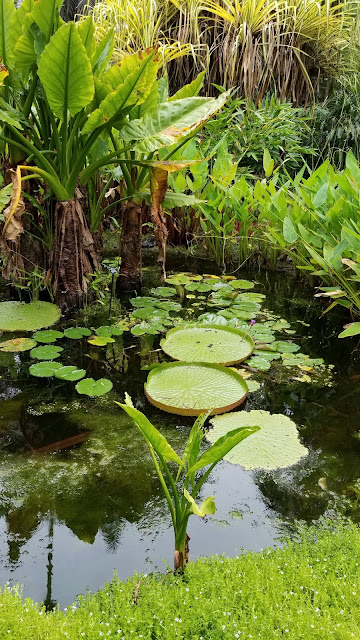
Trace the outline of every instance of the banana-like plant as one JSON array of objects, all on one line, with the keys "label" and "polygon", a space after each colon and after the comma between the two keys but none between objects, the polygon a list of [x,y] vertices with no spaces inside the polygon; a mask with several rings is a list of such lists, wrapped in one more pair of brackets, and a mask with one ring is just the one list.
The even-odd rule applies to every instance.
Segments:
[{"label": "banana-like plant", "polygon": [[[182,573],[188,560],[189,554],[187,527],[190,516],[194,514],[200,517],[215,513],[216,508],[213,496],[209,496],[200,505],[196,504],[196,499],[208,477],[216,465],[223,459],[226,454],[244,439],[259,430],[259,426],[238,428],[229,432],[220,438],[209,448],[201,453],[201,445],[204,434],[202,427],[208,415],[199,416],[191,429],[182,457],[179,456],[166,439],[146,417],[143,413],[134,408],[130,396],[125,394],[125,404],[117,403],[129,416],[133,420],[146,441],[170,511],[174,533],[175,542],[174,561],[174,570]],[[199,477],[198,473],[204,470],[206,471]],[[173,473],[170,468],[175,465]]]},{"label": "banana-like plant", "polygon": [[[85,275],[92,272],[97,259],[93,236],[89,228],[87,189],[99,170],[107,166],[119,165],[127,188],[123,200],[130,203],[125,209],[131,219],[136,182],[134,166],[143,175],[149,169],[151,177],[150,188],[154,220],[159,223],[158,212],[165,193],[167,172],[176,168],[163,162],[161,168],[157,163],[156,150],[162,146],[181,143],[182,138],[191,135],[225,103],[226,95],[216,99],[178,96],[166,106],[157,99],[158,87],[156,79],[160,60],[156,49],[141,51],[123,58],[119,63],[109,66],[114,44],[114,34],[111,28],[98,44],[95,39],[92,16],[79,23],[64,23],[58,15],[62,0],[25,0],[17,10],[11,0],[0,0],[0,53],[6,73],[0,99],[0,121],[3,126],[0,137],[11,163],[30,173],[21,180],[35,176],[45,182],[56,202],[52,221],[53,241],[49,259],[49,268],[56,301],[64,307],[77,307],[86,291]],[[24,206],[21,197],[4,212],[6,223],[3,234],[5,242],[9,233],[14,243],[14,225],[21,234],[21,216]],[[150,158],[135,158],[139,147],[150,152]],[[14,193],[19,191],[19,171],[13,175]],[[130,233],[124,213],[124,234]]]}]

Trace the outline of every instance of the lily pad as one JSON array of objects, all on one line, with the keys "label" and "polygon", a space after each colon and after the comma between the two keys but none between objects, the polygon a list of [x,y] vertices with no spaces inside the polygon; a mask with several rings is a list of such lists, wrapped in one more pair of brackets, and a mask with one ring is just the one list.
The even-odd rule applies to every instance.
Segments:
[{"label": "lily pad", "polygon": [[51,362],[39,362],[34,364],[29,367],[29,372],[32,376],[44,378],[49,377],[54,377],[55,371],[63,367],[62,363],[55,362],[49,361]]},{"label": "lily pad", "polygon": [[96,329],[95,332],[98,336],[106,337],[117,336],[121,336],[123,333],[124,329],[122,327],[111,325],[113,326],[101,326]]},{"label": "lily pad", "polygon": [[13,332],[20,331],[35,331],[53,325],[60,319],[61,313],[60,308],[51,303],[42,301],[32,302],[27,304],[21,302],[7,301],[0,303],[0,331],[9,331]]},{"label": "lily pad", "polygon": [[39,360],[50,360],[58,358],[60,354],[63,350],[63,348],[56,346],[48,345],[50,346],[43,346],[37,347],[31,350],[30,355],[35,358]]},{"label": "lily pad", "polygon": [[288,467],[296,463],[308,453],[308,449],[300,443],[295,423],[285,416],[280,414],[271,414],[266,411],[254,410],[249,412],[244,411],[231,413],[212,420],[213,428],[208,431],[206,436],[209,441],[213,443],[228,432],[241,427],[257,426],[261,429],[234,447],[229,453],[225,455],[225,459],[234,464],[238,464],[247,469],[255,469],[259,468],[269,470]]},{"label": "lily pad", "polygon": [[179,274],[175,275],[171,275],[166,278],[165,281],[166,282],[173,285],[177,286],[178,285],[183,285],[189,283],[191,280],[188,276]]},{"label": "lily pad", "polygon": [[165,411],[181,415],[195,416],[211,410],[211,414],[224,413],[241,404],[247,395],[248,387],[241,375],[233,370],[217,364],[176,362],[163,364],[158,366],[150,372],[145,387],[145,392],[149,401],[157,407]]},{"label": "lily pad", "polygon": [[75,327],[71,328],[65,329],[64,333],[65,337],[72,339],[82,339],[83,337],[90,336],[92,332],[87,328],[83,327]]},{"label": "lily pad", "polygon": [[176,291],[174,288],[170,287],[159,286],[159,287],[151,289],[151,292],[154,296],[159,297],[171,297],[176,295]]},{"label": "lily pad", "polygon": [[79,369],[74,366],[70,365],[68,366],[61,366],[55,370],[55,377],[62,380],[71,381],[76,381],[82,379],[86,375],[86,371],[83,369]]},{"label": "lily pad", "polygon": [[254,346],[254,342],[246,333],[234,328],[215,325],[209,325],[193,324],[191,325],[184,325],[171,329],[167,334],[165,339],[161,341],[161,348],[172,358],[186,362],[204,362],[228,365],[243,361],[252,353]]},{"label": "lily pad", "polygon": [[150,306],[154,307],[155,305],[158,301],[157,299],[153,297],[143,296],[138,296],[138,297],[130,299],[130,303],[135,307],[143,307]]},{"label": "lily pad", "polygon": [[88,343],[94,346],[105,346],[110,343],[114,343],[115,339],[108,336],[92,336],[92,337],[88,339]]},{"label": "lily pad", "polygon": [[104,395],[112,389],[113,385],[111,381],[107,379],[103,378],[96,381],[92,378],[86,378],[77,383],[75,388],[79,394],[86,395],[92,397]]},{"label": "lily pad", "polygon": [[248,280],[244,280],[238,279],[240,280],[234,280],[229,283],[233,288],[237,289],[241,289],[245,290],[246,289],[250,289],[254,288],[254,283]]},{"label": "lily pad", "polygon": [[14,339],[8,340],[4,342],[0,343],[0,350],[3,352],[22,352],[35,348],[37,343],[36,340],[29,338],[16,338]]},{"label": "lily pad", "polygon": [[63,332],[57,331],[58,330],[53,330],[49,329],[51,330],[45,330],[36,332],[33,336],[33,337],[37,342],[44,343],[52,343],[59,339],[63,338],[64,336]]},{"label": "lily pad", "polygon": [[278,352],[285,353],[295,353],[299,351],[300,347],[294,343],[285,341],[278,341],[273,343],[273,348],[276,348]]}]

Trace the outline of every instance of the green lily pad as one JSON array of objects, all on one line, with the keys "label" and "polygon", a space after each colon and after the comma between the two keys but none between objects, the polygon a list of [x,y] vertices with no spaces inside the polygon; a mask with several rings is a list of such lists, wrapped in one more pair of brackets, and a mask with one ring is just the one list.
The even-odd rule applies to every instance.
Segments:
[{"label": "green lily pad", "polygon": [[97,335],[99,336],[92,336],[92,337],[88,339],[88,343],[94,346],[105,346],[110,343],[114,343],[116,339],[106,336],[101,336]]},{"label": "green lily pad", "polygon": [[79,382],[75,387],[78,393],[82,395],[86,395],[92,397],[104,395],[112,389],[113,385],[111,381],[107,379],[103,378],[96,381],[92,378],[85,378]]},{"label": "green lily pad", "polygon": [[171,297],[176,295],[176,291],[174,288],[170,287],[159,286],[159,287],[151,289],[151,292],[154,296],[159,297]]},{"label": "green lily pad", "polygon": [[245,290],[246,289],[250,289],[254,288],[254,283],[248,280],[244,280],[238,279],[240,280],[234,280],[230,282],[231,287],[235,288],[236,289],[241,289]]},{"label": "green lily pad", "polygon": [[149,401],[157,407],[165,411],[181,415],[188,415],[195,416],[211,410],[211,414],[223,413],[234,408],[243,402],[248,392],[247,384],[240,374],[231,369],[217,364],[176,362],[163,364],[158,366],[150,372],[145,387],[145,392]]},{"label": "green lily pad", "polygon": [[272,346],[277,349],[278,352],[285,353],[295,353],[299,351],[300,347],[294,343],[285,341],[275,341]]},{"label": "green lily pad", "polygon": [[63,348],[56,346],[48,345],[50,346],[43,346],[37,347],[31,350],[30,355],[35,358],[39,360],[50,360],[58,358],[60,354],[63,350]]},{"label": "green lily pad", "polygon": [[86,375],[86,371],[83,369],[78,369],[77,367],[69,365],[70,366],[61,366],[55,370],[55,377],[62,380],[71,381],[76,381],[82,379]]},{"label": "green lily pad", "polygon": [[264,371],[269,370],[271,366],[271,363],[268,358],[266,358],[259,356],[254,356],[245,361],[248,366]]},{"label": "green lily pad", "polygon": [[150,306],[154,307],[158,301],[158,299],[153,297],[142,296],[138,296],[138,297],[130,299],[130,303],[135,307],[143,307]]},{"label": "green lily pad", "polygon": [[308,453],[308,449],[300,443],[295,423],[285,416],[280,414],[271,414],[266,411],[254,410],[249,412],[242,411],[230,413],[212,420],[213,428],[207,432],[206,438],[212,443],[230,431],[242,427],[258,426],[259,430],[241,442],[225,456],[225,460],[242,466],[246,469],[255,469],[259,468],[270,470],[292,466]]},{"label": "green lily pad", "polygon": [[170,312],[177,312],[181,310],[183,306],[179,303],[174,302],[170,301],[160,301],[162,302],[157,302],[156,307],[162,310],[164,310]]},{"label": "green lily pad", "polygon": [[189,283],[191,280],[188,276],[179,274],[175,275],[171,275],[166,278],[165,281],[166,282],[173,285],[177,286],[178,285],[183,285]]},{"label": "green lily pad", "polygon": [[201,314],[198,318],[198,322],[204,324],[214,324],[222,326],[226,326],[228,323],[226,318],[221,315],[220,315],[213,313],[203,313],[205,314]]},{"label": "green lily pad", "polygon": [[116,326],[112,325],[114,326],[101,326],[96,329],[95,332],[98,336],[106,337],[117,336],[121,336],[123,333],[124,329],[121,327]]},{"label": "green lily pad", "polygon": [[46,343],[52,343],[59,339],[63,338],[64,336],[63,332],[62,332],[55,330],[42,330],[44,331],[39,331],[34,334],[33,337],[37,342]]},{"label": "green lily pad", "polygon": [[171,329],[167,334],[165,339],[161,341],[161,348],[172,358],[186,362],[204,362],[228,365],[234,364],[245,359],[251,354],[254,347],[254,343],[248,335],[237,329],[229,327],[221,327],[217,325],[209,325],[194,324],[190,325],[184,325]]},{"label": "green lily pad", "polygon": [[60,308],[51,303],[40,301],[28,303],[28,304],[20,302],[7,301],[0,303],[0,331],[9,331],[13,332],[20,331],[35,331],[53,325],[60,319],[61,313]]},{"label": "green lily pad", "polygon": [[44,378],[49,377],[54,377],[55,371],[63,367],[62,363],[55,362],[49,361],[51,362],[39,362],[34,364],[29,367],[29,372],[32,376]]},{"label": "green lily pad", "polygon": [[154,308],[154,307],[147,306],[145,307],[139,308],[134,311],[133,310],[132,317],[133,317],[137,319],[149,319],[155,316],[162,317],[166,317],[168,316],[168,312],[166,310]]},{"label": "green lily pad", "polygon": [[37,343],[36,340],[29,338],[17,338],[15,339],[7,340],[7,341],[0,343],[0,350],[3,352],[22,352],[35,348]]},{"label": "green lily pad", "polygon": [[199,292],[208,292],[212,290],[212,285],[210,284],[199,282],[191,282],[187,284],[186,283],[185,288],[186,290],[192,292],[196,291]]},{"label": "green lily pad", "polygon": [[83,327],[75,327],[71,328],[65,329],[64,333],[65,337],[72,339],[81,339],[84,337],[90,336],[92,332],[87,328]]}]

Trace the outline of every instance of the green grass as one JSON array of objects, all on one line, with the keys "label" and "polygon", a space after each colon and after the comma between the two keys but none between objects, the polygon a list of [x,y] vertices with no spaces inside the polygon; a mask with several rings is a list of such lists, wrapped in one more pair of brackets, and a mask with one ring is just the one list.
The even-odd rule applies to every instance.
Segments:
[{"label": "green grass", "polygon": [[291,542],[285,549],[267,550],[262,553],[248,553],[233,559],[219,557],[203,559],[189,565],[183,579],[172,576],[136,576],[126,582],[115,579],[98,593],[90,594],[64,612],[58,611],[48,614],[39,606],[30,600],[22,600],[18,590],[4,589],[0,594],[0,638],[10,638],[15,640],[62,639],[72,640],[108,638],[155,640],[232,640],[248,638],[283,638],[295,640],[360,639],[360,531],[356,525],[347,523],[334,527],[332,523],[312,528],[301,534],[300,542]]}]

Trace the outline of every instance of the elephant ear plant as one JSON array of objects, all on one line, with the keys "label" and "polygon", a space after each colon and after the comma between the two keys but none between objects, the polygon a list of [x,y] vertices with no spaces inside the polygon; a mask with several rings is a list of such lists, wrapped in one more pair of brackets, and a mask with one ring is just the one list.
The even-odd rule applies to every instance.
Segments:
[{"label": "elephant ear plant", "polygon": [[117,403],[132,419],[142,434],[146,441],[168,505],[171,516],[175,539],[174,564],[174,570],[182,573],[187,563],[189,554],[187,529],[189,517],[193,514],[202,517],[215,513],[216,508],[213,495],[207,498],[198,506],[196,498],[216,464],[239,443],[247,437],[259,430],[258,426],[237,428],[217,440],[210,448],[201,453],[201,444],[204,436],[203,425],[209,414],[204,414],[198,417],[190,432],[182,458],[178,455],[165,438],[150,422],[143,413],[134,408],[130,397],[126,393],[125,404]]},{"label": "elephant ear plant", "polygon": [[[137,184],[143,182],[136,173],[150,174],[151,209],[154,220],[161,224],[158,213],[167,188],[167,173],[178,168],[168,163],[168,158],[159,165],[155,152],[160,145],[181,143],[181,138],[191,135],[225,103],[227,97],[205,98],[176,96],[169,107],[158,103],[157,73],[160,61],[156,48],[136,52],[109,67],[114,45],[113,28],[98,43],[95,38],[93,19],[89,15],[85,21],[64,23],[58,14],[63,0],[26,0],[16,9],[13,0],[0,0],[0,53],[3,84],[0,88],[0,134],[1,152],[6,165],[12,169],[13,195],[10,205],[4,212],[3,253],[11,260],[14,247],[18,247],[23,233],[22,215],[25,210],[21,185],[33,178],[45,184],[45,193],[33,235],[40,236],[45,248],[44,266],[48,269],[56,301],[63,308],[79,306],[86,293],[86,275],[93,272],[97,262],[97,245],[94,236],[101,222],[101,205],[109,184],[101,192],[96,206],[92,206],[89,197],[98,181],[99,171],[117,164],[120,168],[126,185],[123,224],[127,240],[122,246],[133,252],[133,222],[141,228],[138,216],[132,216],[134,196]],[[145,158],[135,153],[140,140],[149,153]],[[30,195],[30,202],[39,210],[38,198]]]}]

